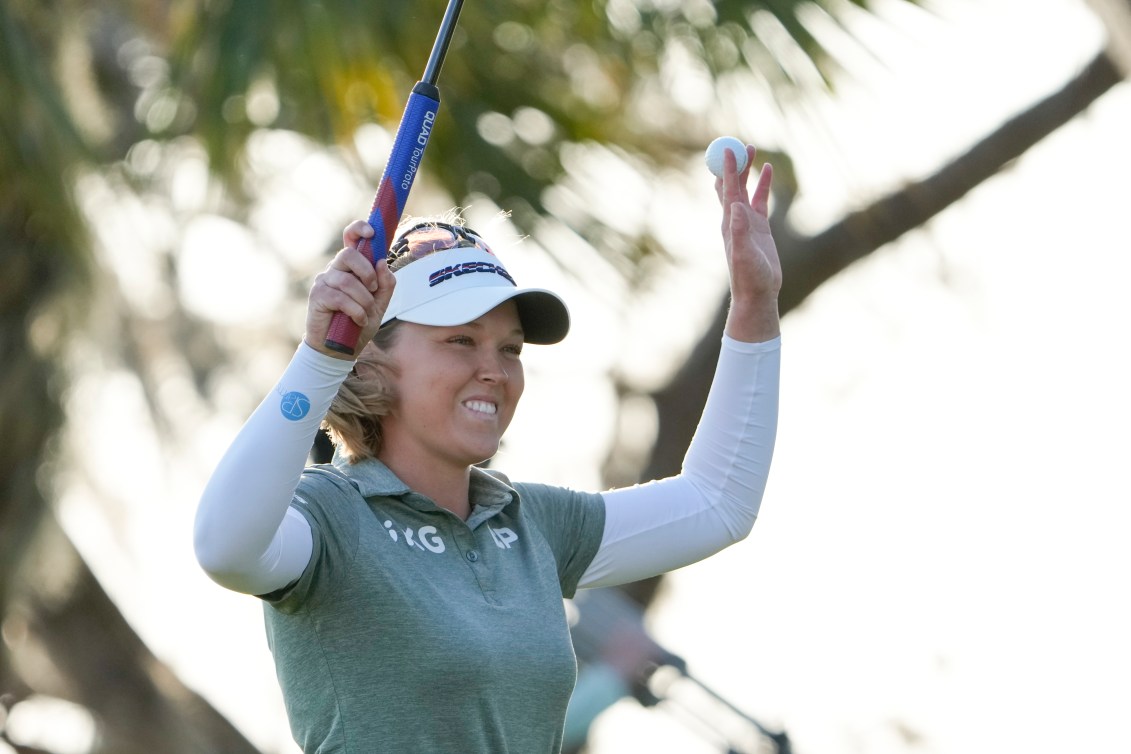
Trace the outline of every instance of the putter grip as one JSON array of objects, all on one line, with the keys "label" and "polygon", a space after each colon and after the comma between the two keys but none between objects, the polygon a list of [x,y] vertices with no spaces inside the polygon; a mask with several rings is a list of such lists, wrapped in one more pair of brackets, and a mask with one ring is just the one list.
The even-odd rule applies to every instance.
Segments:
[{"label": "putter grip", "polygon": [[[429,140],[439,107],[439,91],[434,85],[421,81],[414,86],[401,119],[390,155],[371,209],[368,221],[374,232],[372,239],[362,239],[357,248],[364,254],[374,266],[385,256],[394,239],[394,235]],[[355,354],[360,328],[348,315],[337,312],[333,316],[324,344],[329,349],[351,355]]]}]

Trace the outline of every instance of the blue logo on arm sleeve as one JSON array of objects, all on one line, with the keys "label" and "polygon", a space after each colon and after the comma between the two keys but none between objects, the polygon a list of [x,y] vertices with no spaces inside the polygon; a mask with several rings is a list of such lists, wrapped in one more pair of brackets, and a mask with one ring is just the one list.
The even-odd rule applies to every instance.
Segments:
[{"label": "blue logo on arm sleeve", "polygon": [[287,420],[294,421],[300,420],[308,414],[311,406],[310,401],[305,394],[297,391],[292,391],[284,394],[281,401],[280,408],[282,414]]}]

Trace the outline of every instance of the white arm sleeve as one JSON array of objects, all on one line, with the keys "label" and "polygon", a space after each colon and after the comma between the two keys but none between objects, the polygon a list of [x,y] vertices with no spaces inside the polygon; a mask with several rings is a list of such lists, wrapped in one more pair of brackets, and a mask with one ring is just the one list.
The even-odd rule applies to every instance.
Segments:
[{"label": "white arm sleeve", "polygon": [[248,419],[220,461],[202,495],[195,518],[194,547],[198,562],[213,580],[229,589],[250,594],[265,594],[286,586],[302,574],[312,553],[313,542],[309,524],[301,514],[288,508],[319,426],[353,363],[326,356],[302,343],[273,391],[268,395]]},{"label": "white arm sleeve", "polygon": [[607,507],[602,543],[578,585],[585,588],[609,586],[651,577],[696,562],[748,536],[756,518],[767,481],[776,435],[780,370],[780,337],[764,343],[745,343],[724,336],[722,350],[704,411],[678,476],[602,493]]}]

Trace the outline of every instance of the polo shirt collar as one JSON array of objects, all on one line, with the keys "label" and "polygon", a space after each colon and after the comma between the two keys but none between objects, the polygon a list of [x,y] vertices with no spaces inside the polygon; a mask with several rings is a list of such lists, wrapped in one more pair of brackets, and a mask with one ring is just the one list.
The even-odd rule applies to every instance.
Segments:
[{"label": "polo shirt collar", "polygon": [[502,473],[484,470],[474,466],[470,470],[469,497],[473,509],[467,521],[468,528],[472,528],[510,506],[517,508],[520,499],[517,492]]},{"label": "polo shirt collar", "polygon": [[[342,474],[348,478],[365,498],[378,496],[389,497],[402,497],[414,492],[395,475],[385,464],[374,458],[365,459],[351,464],[343,454],[335,453],[332,463]],[[518,505],[519,495],[502,472],[484,470],[473,466],[470,470],[469,496],[472,507],[472,514],[467,523],[471,526],[482,518],[488,518],[509,505]]]},{"label": "polo shirt collar", "polygon": [[365,498],[377,496],[399,496],[411,492],[410,488],[406,485],[383,463],[373,458],[365,459],[352,464],[343,453],[335,453],[332,463],[342,474],[348,478]]}]

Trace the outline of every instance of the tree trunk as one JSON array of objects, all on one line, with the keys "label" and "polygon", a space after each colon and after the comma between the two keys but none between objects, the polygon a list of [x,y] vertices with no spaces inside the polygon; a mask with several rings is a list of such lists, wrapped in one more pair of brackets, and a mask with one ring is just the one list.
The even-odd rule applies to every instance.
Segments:
[{"label": "tree trunk", "polygon": [[[0,186],[0,394],[0,425],[4,433],[0,452],[0,707],[11,708],[35,693],[66,699],[87,708],[99,722],[100,751],[118,754],[216,754],[256,754],[256,749],[198,695],[183,686],[169,669],[153,656],[110,600],[50,514],[50,490],[40,487],[51,471],[51,443],[63,425],[61,366],[54,360],[67,329],[68,314],[80,310],[88,277],[78,216],[67,201],[66,172],[50,160],[63,154],[6,128],[16,121],[0,118],[0,145],[7,159],[28,163]],[[31,204],[37,191],[59,198],[57,211],[48,218]],[[43,166],[49,180],[35,183],[30,165]],[[15,749],[31,752],[24,742],[10,742]]]},{"label": "tree trunk", "polygon": [[18,585],[18,572],[47,506],[39,484],[39,474],[51,439],[62,426],[63,416],[54,388],[54,368],[32,336],[32,324],[39,305],[56,295],[59,285],[59,258],[41,240],[31,237],[32,212],[23,196],[0,189],[0,319],[0,422],[4,435],[0,448],[0,626],[4,640],[0,642],[0,697],[21,698],[29,689],[14,673],[7,635],[13,630],[7,618],[12,596]]},{"label": "tree trunk", "polygon": [[15,669],[34,691],[83,705],[96,718],[99,728],[99,749],[106,754],[256,754],[257,750],[238,730],[151,653],[111,600],[52,516],[46,516],[39,527],[39,534],[25,558],[20,579],[22,586],[14,596],[9,617],[21,624],[21,630],[11,632]]}]

